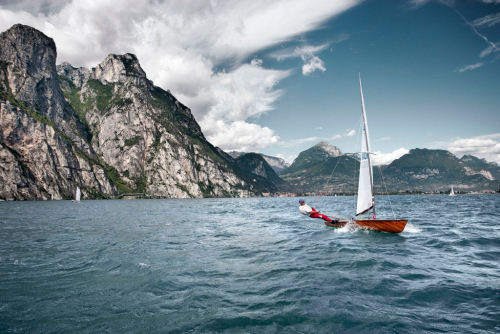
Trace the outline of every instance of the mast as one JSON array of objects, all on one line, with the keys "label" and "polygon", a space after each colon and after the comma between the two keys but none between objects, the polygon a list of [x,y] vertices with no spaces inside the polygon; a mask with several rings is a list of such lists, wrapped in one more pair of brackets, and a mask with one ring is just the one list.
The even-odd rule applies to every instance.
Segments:
[{"label": "mast", "polygon": [[360,172],[358,190],[358,199],[356,216],[364,213],[373,208],[375,218],[375,212],[373,194],[373,172],[370,155],[371,154],[369,137],[369,133],[362,89],[360,74],[359,73],[359,78],[361,102],[363,123],[362,144],[360,164]]}]

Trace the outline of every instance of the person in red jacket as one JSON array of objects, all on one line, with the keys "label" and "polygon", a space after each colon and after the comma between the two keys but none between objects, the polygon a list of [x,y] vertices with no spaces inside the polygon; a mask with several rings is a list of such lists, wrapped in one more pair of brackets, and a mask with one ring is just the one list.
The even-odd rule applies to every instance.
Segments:
[{"label": "person in red jacket", "polygon": [[325,215],[320,213],[306,204],[304,199],[300,198],[302,199],[299,199],[300,206],[299,208],[300,212],[312,218],[321,218],[326,221],[331,222],[333,221]]}]

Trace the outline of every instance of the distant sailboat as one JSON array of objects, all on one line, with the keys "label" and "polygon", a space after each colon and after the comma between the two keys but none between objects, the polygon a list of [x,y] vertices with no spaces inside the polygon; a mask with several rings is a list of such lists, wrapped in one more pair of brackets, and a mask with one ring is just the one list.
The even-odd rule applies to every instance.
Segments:
[{"label": "distant sailboat", "polygon": [[453,196],[457,195],[454,193],[453,186],[451,187],[451,191],[449,195],[449,196]]},{"label": "distant sailboat", "polygon": [[78,186],[76,192],[75,196],[75,200],[72,201],[74,202],[80,202],[81,196],[81,191],[79,187]]},{"label": "distant sailboat", "polygon": [[403,232],[408,220],[376,219],[373,183],[373,169],[370,154],[373,154],[370,149],[370,145],[369,134],[360,77],[359,78],[363,123],[362,144],[360,163],[360,171],[359,178],[356,217],[368,213],[372,209],[372,218],[365,219],[361,218],[354,218],[350,220],[342,220],[330,222],[325,222],[326,225],[336,227],[342,227],[349,223],[354,223],[360,226],[379,231],[395,233]]}]

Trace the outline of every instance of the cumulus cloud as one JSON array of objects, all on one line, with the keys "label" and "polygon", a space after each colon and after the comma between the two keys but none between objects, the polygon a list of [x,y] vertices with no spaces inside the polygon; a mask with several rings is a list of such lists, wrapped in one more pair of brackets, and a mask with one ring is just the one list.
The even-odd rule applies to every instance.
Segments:
[{"label": "cumulus cloud", "polygon": [[349,137],[350,137],[355,135],[356,133],[356,131],[354,130],[352,130],[345,135]]},{"label": "cumulus cloud", "polygon": [[324,67],[324,63],[320,58],[316,56],[312,56],[305,59],[304,58],[305,63],[302,68],[302,74],[306,76],[312,73],[317,70],[324,72],[326,71],[326,68]]},{"label": "cumulus cloud", "polygon": [[458,68],[458,72],[462,73],[462,72],[470,70],[473,70],[478,68],[484,65],[482,62],[478,62],[478,63],[472,65],[468,65],[459,69]]},{"label": "cumulus cloud", "polygon": [[[128,52],[136,54],[149,78],[162,88],[169,89],[180,101],[189,106],[209,140],[224,149],[244,150],[267,146],[277,142],[278,138],[271,129],[247,122],[248,118],[254,118],[273,109],[275,101],[285,93],[275,88],[277,83],[290,75],[291,71],[276,70],[265,68],[262,59],[255,58],[249,63],[244,61],[252,55],[272,45],[288,41],[297,35],[317,28],[325,20],[358,4],[361,0],[313,0],[309,1],[295,0],[190,1],[110,0],[63,0],[56,6],[32,7],[33,3],[54,4],[50,1],[19,0],[15,6],[0,5],[0,32],[19,22],[35,27],[54,39],[58,48],[58,62],[68,61],[74,66],[94,67],[110,53],[123,54]],[[324,63],[313,55],[307,62],[306,73],[324,69]],[[244,133],[249,129],[262,135],[264,139],[249,135],[238,141],[240,148],[234,145],[234,131],[240,130]],[[218,71],[225,64],[231,64],[229,69]]]},{"label": "cumulus cloud", "polygon": [[374,165],[386,165],[408,153],[410,151],[404,148],[400,148],[390,153],[382,153],[379,151],[372,155],[372,160]]},{"label": "cumulus cloud", "polygon": [[259,125],[240,121],[230,122],[225,122],[221,120],[210,119],[209,125],[214,134],[210,136],[210,140],[213,145],[218,146],[227,151],[235,150],[239,151],[250,152],[256,151],[259,149],[278,144],[279,142],[279,137],[275,135],[273,130],[267,127],[262,127]]},{"label": "cumulus cloud", "polygon": [[481,136],[465,139],[458,139],[453,142],[447,145],[447,149],[451,152],[459,157],[470,154],[479,158],[483,158],[490,162],[494,162],[500,165],[500,133],[496,134]]}]

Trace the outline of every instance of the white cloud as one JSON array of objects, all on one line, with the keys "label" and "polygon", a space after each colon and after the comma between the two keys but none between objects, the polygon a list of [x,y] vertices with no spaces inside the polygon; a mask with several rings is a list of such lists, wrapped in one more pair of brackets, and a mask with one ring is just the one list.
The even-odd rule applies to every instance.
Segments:
[{"label": "white cloud", "polygon": [[392,137],[382,137],[384,138],[380,138],[379,141],[385,141],[392,140]]},{"label": "white cloud", "polygon": [[465,139],[459,139],[447,145],[447,149],[451,152],[459,157],[468,154],[475,156],[479,158],[483,158],[490,162],[495,162],[500,165],[500,133],[489,135],[481,136]]},{"label": "white cloud", "polygon": [[481,58],[483,58],[489,55],[494,52],[498,52],[500,51],[499,46],[500,48],[500,43],[495,44],[491,45],[490,45],[485,49],[481,52],[480,57]]},{"label": "white cloud", "polygon": [[484,65],[482,62],[478,62],[478,63],[472,65],[468,65],[462,68],[458,69],[458,72],[462,73],[462,72],[470,70],[473,70],[480,67]]},{"label": "white cloud", "polygon": [[214,134],[208,138],[213,145],[220,147],[226,151],[234,150],[248,152],[253,152],[259,149],[278,144],[279,142],[279,137],[274,134],[274,131],[267,127],[261,127],[260,125],[249,123],[242,121],[237,121],[229,123],[221,120],[214,120],[212,118],[210,124],[206,124]]},{"label": "white cloud", "polygon": [[318,128],[315,128],[315,130],[322,130],[324,128],[320,127],[316,127]]},{"label": "white cloud", "polygon": [[352,130],[345,135],[345,136],[350,137],[355,135],[356,133],[356,131],[354,130]]},{"label": "white cloud", "polygon": [[341,137],[343,136],[338,134],[334,136],[330,139],[334,139],[332,140],[343,138]]},{"label": "white cloud", "polygon": [[[283,95],[283,91],[275,89],[277,83],[290,75],[292,71],[282,71],[264,68],[262,59],[254,58],[250,64],[242,62],[251,55],[272,45],[287,41],[302,33],[315,29],[324,21],[358,4],[361,0],[313,0],[309,1],[295,0],[190,1],[110,0],[74,0],[64,5],[48,7],[35,14],[31,0],[26,0],[10,10],[0,4],[0,32],[17,23],[27,24],[40,30],[55,40],[58,50],[58,63],[68,61],[74,66],[94,67],[110,53],[123,54],[128,52],[136,54],[147,75],[159,86],[170,91],[182,102],[190,107],[208,139],[225,149],[231,148],[241,150],[250,147],[264,147],[277,142],[277,137],[271,129],[244,122],[251,117],[256,117],[273,109],[274,102]],[[323,49],[327,46],[303,47],[298,50],[307,56],[304,73],[325,69],[323,62],[313,54]],[[244,140],[234,141],[234,129],[255,131],[265,137],[246,135]],[[218,72],[214,70],[222,64],[231,64],[231,70]],[[22,10],[23,4],[31,13]],[[236,147],[233,143],[240,143],[242,147]]]},{"label": "white cloud", "polygon": [[323,62],[320,58],[314,55],[328,48],[330,44],[328,43],[318,46],[311,46],[307,45],[300,47],[292,48],[294,49],[289,48],[273,52],[270,56],[275,58],[279,61],[290,58],[300,57],[304,64],[302,67],[302,73],[306,76],[312,73],[317,70],[324,72],[326,69]]},{"label": "white cloud", "polygon": [[330,44],[328,43],[322,45],[316,46],[304,45],[306,46],[291,48],[287,48],[273,52],[269,56],[274,58],[280,61],[285,59],[292,58],[301,58],[305,55],[313,55],[323,51],[328,48]]},{"label": "white cloud", "polygon": [[430,2],[436,2],[444,4],[448,6],[450,6],[454,4],[455,2],[455,0],[411,0],[410,3],[415,7],[419,7],[426,4]]},{"label": "white cloud", "polygon": [[372,160],[374,165],[385,165],[389,164],[393,161],[401,157],[409,152],[410,151],[404,148],[400,148],[390,153],[382,153],[379,151],[372,155]]},{"label": "white cloud", "polygon": [[324,68],[324,63],[320,58],[316,56],[311,57],[303,60],[307,63],[303,64],[302,71],[303,75],[307,76],[317,70],[321,70],[323,72],[327,71],[326,70],[325,66]]},{"label": "white cloud", "polygon": [[280,142],[281,147],[282,146],[289,147],[294,147],[302,145],[309,142],[318,142],[322,140],[322,138],[320,137],[307,137],[309,138],[296,139],[285,142]]},{"label": "white cloud", "polygon": [[263,65],[263,61],[262,59],[254,58],[253,60],[252,58],[251,65],[255,66],[259,66]]},{"label": "white cloud", "polygon": [[471,25],[478,27],[483,26],[491,27],[499,23],[500,23],[500,13],[495,13],[497,14],[491,14],[486,16],[482,18],[477,19],[471,22]]}]

